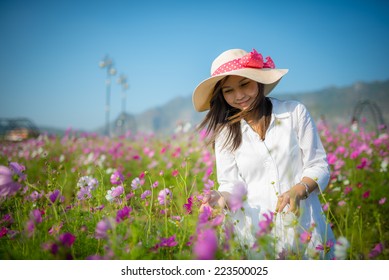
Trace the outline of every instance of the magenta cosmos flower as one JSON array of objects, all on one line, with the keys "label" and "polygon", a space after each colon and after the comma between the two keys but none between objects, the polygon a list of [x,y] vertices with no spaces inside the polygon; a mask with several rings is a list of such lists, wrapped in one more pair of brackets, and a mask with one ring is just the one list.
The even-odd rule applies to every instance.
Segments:
[{"label": "magenta cosmos flower", "polygon": [[183,206],[186,211],[187,214],[191,214],[192,213],[193,199],[191,195],[188,199],[188,203],[185,203]]},{"label": "magenta cosmos flower", "polygon": [[176,239],[176,235],[173,235],[173,236],[166,238],[161,238],[161,242],[159,244],[160,247],[173,247],[177,245],[179,243],[174,239]]},{"label": "magenta cosmos flower", "polygon": [[124,206],[123,209],[121,209],[117,211],[116,222],[119,223],[124,220],[130,217],[130,213],[132,212],[132,208],[127,206]]},{"label": "magenta cosmos flower", "polygon": [[67,232],[65,233],[64,233],[59,236],[59,240],[63,246],[70,247],[72,246],[75,241],[76,237],[72,234],[68,232]]},{"label": "magenta cosmos flower", "polygon": [[203,260],[210,260],[214,259],[218,246],[218,242],[216,232],[212,229],[205,229],[205,230],[199,233],[197,241],[194,246],[193,251],[195,255],[196,259]]}]

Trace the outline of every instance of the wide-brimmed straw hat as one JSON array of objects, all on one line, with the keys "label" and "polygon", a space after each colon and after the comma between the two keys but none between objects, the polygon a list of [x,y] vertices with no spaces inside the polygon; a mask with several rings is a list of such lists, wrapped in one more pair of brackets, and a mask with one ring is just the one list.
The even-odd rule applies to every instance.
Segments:
[{"label": "wide-brimmed straw hat", "polygon": [[195,109],[200,112],[210,109],[210,102],[214,88],[217,82],[230,75],[235,75],[245,77],[258,82],[264,85],[264,96],[268,95],[274,88],[280,80],[288,71],[288,69],[275,69],[275,65],[270,57],[266,57],[266,61],[264,61],[262,55],[258,53],[255,49],[249,53],[240,49],[230,49],[219,55],[213,62],[211,68],[211,77],[201,82],[196,88],[193,93],[192,100]]}]

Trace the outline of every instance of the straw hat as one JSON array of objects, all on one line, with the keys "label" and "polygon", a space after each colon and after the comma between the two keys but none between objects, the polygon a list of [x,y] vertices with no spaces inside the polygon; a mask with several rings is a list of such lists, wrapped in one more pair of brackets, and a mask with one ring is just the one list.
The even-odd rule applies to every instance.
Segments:
[{"label": "straw hat", "polygon": [[201,82],[196,88],[193,93],[192,100],[195,109],[200,112],[210,109],[210,102],[213,90],[217,82],[230,75],[235,75],[245,77],[258,82],[264,84],[264,96],[268,95],[274,88],[280,80],[288,71],[288,69],[275,69],[275,65],[270,57],[266,57],[266,61],[264,61],[262,55],[258,53],[255,49],[249,53],[240,49],[230,49],[219,55],[213,62],[211,68],[211,77]]}]

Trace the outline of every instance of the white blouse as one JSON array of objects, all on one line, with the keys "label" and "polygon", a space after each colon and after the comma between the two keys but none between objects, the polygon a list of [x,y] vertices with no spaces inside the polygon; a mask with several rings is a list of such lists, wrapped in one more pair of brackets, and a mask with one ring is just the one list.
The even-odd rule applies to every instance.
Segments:
[{"label": "white blouse", "polygon": [[[316,181],[319,187],[307,199],[300,202],[300,226],[292,228],[284,226],[282,215],[278,214],[274,221],[273,233],[277,239],[277,254],[284,250],[295,249],[298,244],[295,236],[311,227],[312,235],[305,256],[312,255],[317,245],[324,245],[328,239],[334,239],[332,232],[326,221],[318,196],[326,187],[329,181],[330,174],[326,154],[315,125],[309,113],[304,105],[296,101],[283,101],[270,97],[273,107],[270,125],[266,133],[266,137],[263,142],[257,133],[243,120],[241,121],[242,141],[241,146],[233,152],[222,147],[226,136],[226,131],[222,132],[216,140],[215,149],[217,178],[219,185],[219,191],[233,193],[235,185],[244,183],[247,189],[247,199],[244,203],[244,211],[239,210],[230,214],[235,221],[237,237],[241,243],[251,246],[255,241],[255,235],[259,228],[258,224],[263,218],[264,213],[274,212],[279,195],[287,191],[304,177],[308,177]],[[312,230],[312,223],[316,224]]]}]

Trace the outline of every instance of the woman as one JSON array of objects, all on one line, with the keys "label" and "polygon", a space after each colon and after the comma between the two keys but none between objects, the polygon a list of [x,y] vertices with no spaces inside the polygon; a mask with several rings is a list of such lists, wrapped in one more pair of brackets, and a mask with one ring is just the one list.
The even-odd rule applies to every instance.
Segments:
[{"label": "woman", "polygon": [[[303,258],[319,257],[324,258],[332,257],[333,234],[325,219],[318,196],[327,186],[329,179],[329,168],[324,150],[315,125],[305,106],[295,101],[283,101],[267,96],[274,88],[288,71],[287,69],[276,69],[270,56],[264,61],[261,55],[254,50],[249,53],[239,49],[231,49],[219,55],[212,64],[210,77],[199,84],[193,94],[193,105],[198,112],[209,110],[199,128],[206,127],[208,136],[215,149],[217,178],[219,186],[218,191],[214,190],[204,198],[203,206],[213,207],[217,206],[231,210],[230,214],[234,221],[236,236],[243,247],[252,248],[261,229],[260,222],[271,220],[273,225],[272,232],[275,242],[273,255],[276,259],[287,252],[297,253]],[[249,250],[249,257],[263,257],[264,251],[257,255],[254,250]],[[236,197],[240,197],[242,201],[241,207],[236,207]]]}]

